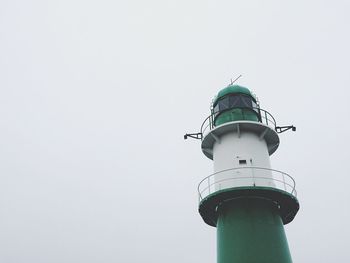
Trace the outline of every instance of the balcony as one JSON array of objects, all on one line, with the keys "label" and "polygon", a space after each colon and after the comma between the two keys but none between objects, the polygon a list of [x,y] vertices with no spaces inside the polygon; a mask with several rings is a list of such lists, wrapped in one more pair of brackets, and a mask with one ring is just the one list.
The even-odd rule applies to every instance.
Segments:
[{"label": "balcony", "polygon": [[282,191],[288,193],[296,198],[297,194],[294,180],[291,176],[284,172],[272,169],[259,167],[242,167],[236,168],[228,169],[214,173],[204,178],[198,185],[199,203],[200,203],[207,197],[214,193],[224,190],[246,187],[250,187],[252,190],[256,187],[263,187],[267,189]]}]

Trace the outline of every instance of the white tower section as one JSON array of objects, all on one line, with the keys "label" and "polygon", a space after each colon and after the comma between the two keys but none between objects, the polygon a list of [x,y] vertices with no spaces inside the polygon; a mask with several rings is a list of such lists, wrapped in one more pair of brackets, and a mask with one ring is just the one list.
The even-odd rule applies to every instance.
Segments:
[{"label": "white tower section", "polygon": [[213,160],[214,170],[214,174],[208,186],[213,188],[210,192],[234,187],[255,186],[275,187],[270,161],[270,155],[278,148],[279,142],[279,138],[274,128],[257,121],[238,120],[225,123],[212,128],[208,133],[203,134],[202,149],[203,153],[209,158]]},{"label": "white tower section", "polygon": [[[274,187],[276,181],[273,177],[270,161],[270,155],[275,152],[279,144],[279,138],[275,128],[276,124],[272,116],[267,112],[259,108],[259,106],[253,104],[254,100],[245,94],[229,94],[221,98],[217,103],[211,117],[207,119],[208,124],[201,126],[209,128],[207,132],[203,131],[202,150],[207,157],[213,160],[214,170],[214,176],[210,176],[210,181],[208,185],[209,192],[221,190],[234,187],[249,187],[253,186]],[[243,106],[242,107],[242,103],[247,103]]]}]

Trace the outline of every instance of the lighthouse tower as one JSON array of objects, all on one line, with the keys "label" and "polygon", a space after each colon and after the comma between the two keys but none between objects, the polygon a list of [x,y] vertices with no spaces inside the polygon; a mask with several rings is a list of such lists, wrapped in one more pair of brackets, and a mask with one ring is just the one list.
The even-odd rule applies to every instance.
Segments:
[{"label": "lighthouse tower", "polygon": [[278,134],[289,129],[295,130],[295,126],[277,126],[274,117],[268,112],[260,108],[257,98],[245,87],[231,84],[219,92],[213,102],[210,115],[204,122],[199,133],[185,135],[185,139],[189,137],[201,139],[201,148],[204,155],[213,161],[214,172],[202,180],[198,185],[199,199],[199,212],[205,223],[217,228],[217,263],[287,263],[292,262],[284,229],[284,225],[290,223],[294,218],[299,208],[294,179],[287,173],[273,169],[270,162],[270,156],[277,150],[280,140]]}]

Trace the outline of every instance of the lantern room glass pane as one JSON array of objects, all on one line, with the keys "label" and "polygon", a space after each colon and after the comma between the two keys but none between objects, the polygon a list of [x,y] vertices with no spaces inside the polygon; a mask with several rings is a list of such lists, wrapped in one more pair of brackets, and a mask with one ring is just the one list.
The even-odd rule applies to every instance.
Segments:
[{"label": "lantern room glass pane", "polygon": [[239,102],[240,98],[239,100],[239,95],[234,95],[229,97],[230,103],[230,108],[239,107]]},{"label": "lantern room glass pane", "polygon": [[214,113],[220,112],[219,111],[219,104],[217,104],[214,108]]},{"label": "lantern room glass pane", "polygon": [[258,108],[258,105],[257,107],[256,101],[255,103],[252,99],[252,107],[254,108]]},{"label": "lantern room glass pane", "polygon": [[222,111],[230,108],[229,102],[229,98],[227,97],[219,101],[218,106],[219,104],[219,110]]},{"label": "lantern room glass pane", "polygon": [[242,105],[243,107],[247,107],[251,108],[252,106],[252,99],[250,97],[242,96],[241,97]]}]

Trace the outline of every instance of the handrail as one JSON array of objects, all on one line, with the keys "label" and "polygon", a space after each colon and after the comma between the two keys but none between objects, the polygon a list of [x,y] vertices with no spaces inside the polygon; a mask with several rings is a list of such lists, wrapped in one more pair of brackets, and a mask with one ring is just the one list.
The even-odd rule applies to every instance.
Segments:
[{"label": "handrail", "polygon": [[202,139],[204,136],[204,132],[207,130],[208,126],[210,130],[211,130],[217,126],[214,125],[214,121],[217,116],[220,115],[225,112],[229,111],[233,109],[247,109],[253,111],[258,114],[257,117],[258,115],[259,122],[267,125],[273,128],[274,130],[276,127],[276,121],[274,117],[267,111],[263,109],[256,107],[234,107],[232,108],[226,109],[222,111],[216,112],[209,115],[203,122],[200,129],[200,133],[203,135]]},{"label": "handrail", "polygon": [[[229,186],[222,189],[216,190],[212,190],[214,186],[222,182],[234,180],[245,179],[253,179],[253,184],[248,184],[243,186],[267,186],[263,185],[256,184],[255,179],[265,180],[269,182],[277,182],[283,185],[283,187],[273,186],[269,186],[267,187],[278,189],[290,193],[296,197],[297,193],[295,188],[296,184],[294,179],[286,173],[281,171],[269,168],[261,167],[241,167],[235,168],[225,169],[221,171],[212,174],[208,176],[201,180],[197,188],[199,196],[199,201],[203,200],[207,196],[217,191],[225,189],[237,187],[238,186]],[[252,171],[253,176],[236,176],[232,174],[225,178],[219,180],[215,180],[215,176],[221,173],[233,171],[245,170],[250,168]],[[257,174],[253,173],[256,170],[268,171],[271,172],[272,177],[260,176]],[[276,175],[282,176],[276,179]],[[287,177],[287,182],[285,181]],[[207,193],[205,196],[205,191]]]}]

